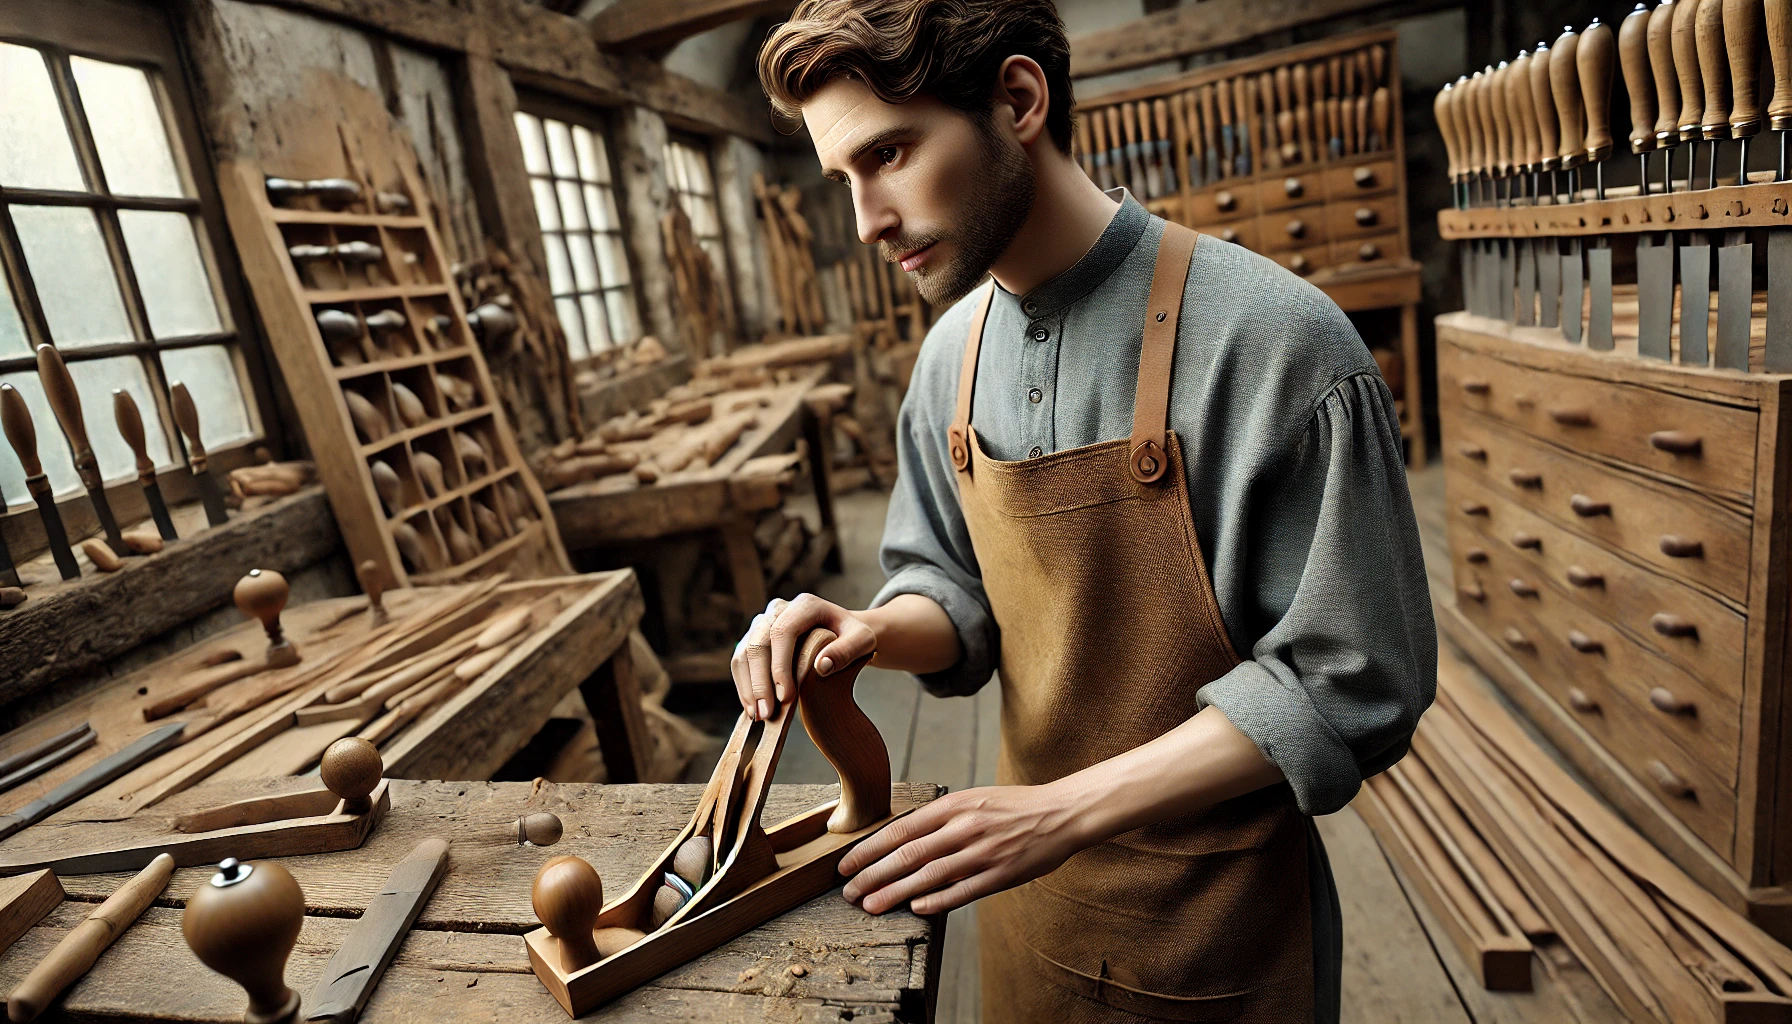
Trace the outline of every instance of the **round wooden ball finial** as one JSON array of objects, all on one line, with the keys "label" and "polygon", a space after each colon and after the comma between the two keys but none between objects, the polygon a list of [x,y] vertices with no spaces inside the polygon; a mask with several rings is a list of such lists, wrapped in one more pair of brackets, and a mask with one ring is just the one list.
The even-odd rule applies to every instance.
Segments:
[{"label": "round wooden ball finial", "polygon": [[601,959],[593,932],[604,901],[600,876],[587,861],[575,856],[562,856],[548,860],[539,871],[532,888],[532,904],[537,916],[561,945],[561,968],[568,973],[578,971]]},{"label": "round wooden ball finial", "polygon": [[383,774],[383,763],[377,748],[371,742],[359,737],[345,737],[334,742],[325,751],[320,762],[320,775],[326,787],[343,799],[342,814],[364,814],[371,810],[369,795],[380,782]]},{"label": "round wooden ball finial", "polygon": [[298,1020],[301,997],[285,985],[284,970],[303,923],[305,905],[302,891],[288,870],[272,861],[240,863],[233,858],[221,862],[218,872],[195,892],[182,915],[182,931],[188,945],[207,967],[232,979],[246,990],[250,1001],[244,1017],[246,1024],[289,1024]]},{"label": "round wooden ball finial", "polygon": [[370,626],[377,628],[389,621],[389,614],[383,604],[382,598],[385,587],[385,577],[377,562],[371,559],[362,561],[357,568],[358,579],[369,599]]},{"label": "round wooden ball finial", "polygon": [[283,575],[273,570],[253,569],[238,581],[233,591],[233,599],[243,615],[261,621],[269,641],[267,660],[270,667],[284,667],[299,662],[297,650],[284,637],[279,619],[290,597],[290,587]]},{"label": "round wooden ball finial", "polygon": [[563,824],[558,816],[550,812],[535,812],[518,818],[517,825],[518,845],[525,843],[539,847],[551,846],[563,836]]}]

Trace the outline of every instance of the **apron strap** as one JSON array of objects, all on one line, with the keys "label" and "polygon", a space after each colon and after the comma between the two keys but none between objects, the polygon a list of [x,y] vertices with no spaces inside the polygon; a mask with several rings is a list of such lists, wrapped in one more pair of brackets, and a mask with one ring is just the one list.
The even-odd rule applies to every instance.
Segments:
[{"label": "apron strap", "polygon": [[967,471],[969,466],[969,436],[973,394],[981,340],[987,315],[992,304],[995,287],[993,280],[974,309],[962,363],[955,416],[948,432],[950,458],[956,470],[962,472]]},{"label": "apron strap", "polygon": [[1166,463],[1170,379],[1181,305],[1198,234],[1190,228],[1166,220],[1149,295],[1138,374],[1129,463],[1131,474],[1139,483],[1154,483],[1164,475]]}]

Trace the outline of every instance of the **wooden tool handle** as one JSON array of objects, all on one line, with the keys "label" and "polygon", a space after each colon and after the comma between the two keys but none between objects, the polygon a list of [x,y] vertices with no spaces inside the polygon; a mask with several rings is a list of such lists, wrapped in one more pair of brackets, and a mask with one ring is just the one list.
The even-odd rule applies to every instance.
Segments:
[{"label": "wooden tool handle", "polygon": [[21,463],[21,467],[28,478],[41,477],[43,471],[37,452],[35,429],[30,413],[21,393],[10,384],[0,384],[0,425]]},{"label": "wooden tool handle", "polygon": [[1650,72],[1647,39],[1650,16],[1644,4],[1639,2],[1619,27],[1617,43],[1626,89],[1630,99],[1630,116],[1632,129],[1628,137],[1631,153],[1646,153],[1655,148],[1654,128],[1657,115],[1653,86]]},{"label": "wooden tool handle", "polygon": [[1675,0],[1672,25],[1670,35],[1675,67],[1679,78],[1681,101],[1678,132],[1682,142],[1699,138],[1700,124],[1704,114],[1705,94],[1695,27],[1698,9],[1704,0]]},{"label": "wooden tool handle", "polygon": [[1569,26],[1551,46],[1550,73],[1551,92],[1555,104],[1560,137],[1557,152],[1564,168],[1577,166],[1584,158],[1585,125],[1583,99],[1579,81],[1578,64],[1579,34]]},{"label": "wooden tool handle", "polygon": [[1659,113],[1653,127],[1658,145],[1667,146],[1677,142],[1681,99],[1679,79],[1676,70],[1672,39],[1672,26],[1676,0],[1664,0],[1650,13],[1646,37],[1648,57],[1651,68]]},{"label": "wooden tool handle", "polygon": [[1752,137],[1760,131],[1763,121],[1758,84],[1760,47],[1763,12],[1762,0],[1722,0],[1722,25],[1729,65],[1733,103],[1729,119],[1730,137],[1738,139]]},{"label": "wooden tool handle", "polygon": [[1508,79],[1508,105],[1515,112],[1514,125],[1520,137],[1515,143],[1515,160],[1525,167],[1534,169],[1539,166],[1541,151],[1530,79],[1532,57],[1528,51],[1522,51],[1513,63]]},{"label": "wooden tool handle", "polygon": [[1274,80],[1276,99],[1279,108],[1286,110],[1292,108],[1291,95],[1292,73],[1289,65],[1281,65],[1274,70]]},{"label": "wooden tool handle", "polygon": [[1335,55],[1327,59],[1327,75],[1329,95],[1333,97],[1341,96],[1342,88],[1341,78],[1342,62],[1341,56]]},{"label": "wooden tool handle", "polygon": [[1085,117],[1078,117],[1077,122],[1077,143],[1079,151],[1079,161],[1087,176],[1094,180],[1096,175],[1093,159],[1093,142],[1089,119]]},{"label": "wooden tool handle", "polygon": [[1231,80],[1222,78],[1215,85],[1218,110],[1220,123],[1225,126],[1231,126],[1233,122],[1233,105]]},{"label": "wooden tool handle", "polygon": [[1493,68],[1487,67],[1474,81],[1475,114],[1479,128],[1479,168],[1488,175],[1496,174],[1499,169],[1499,156],[1493,99],[1494,87]]},{"label": "wooden tool handle", "polygon": [[1495,149],[1494,162],[1500,173],[1507,173],[1514,164],[1512,142],[1514,137],[1507,99],[1507,81],[1510,71],[1510,63],[1502,61],[1489,77],[1484,84],[1489,95],[1493,117]]},{"label": "wooden tool handle", "polygon": [[1169,111],[1169,103],[1163,98],[1159,98],[1152,102],[1152,111],[1157,140],[1167,140],[1171,138],[1171,133]]},{"label": "wooden tool handle", "polygon": [[1540,163],[1548,169],[1559,164],[1558,149],[1559,134],[1550,67],[1553,62],[1553,54],[1546,43],[1539,42],[1533,53],[1529,70],[1534,110],[1537,118],[1540,147]]},{"label": "wooden tool handle", "polygon": [[173,857],[163,852],[133,878],[125,883],[80,924],[68,933],[6,997],[9,1020],[20,1022],[33,1020],[66,988],[85,974],[99,957],[125,929],[129,927],[165,888],[174,868]]},{"label": "wooden tool handle", "polygon": [[55,348],[46,344],[37,348],[37,363],[40,379],[47,401],[74,450],[77,464],[91,456],[91,446],[87,435],[78,392],[62,358]]},{"label": "wooden tool handle", "polygon": [[116,388],[113,392],[115,417],[120,434],[134,454],[140,481],[146,484],[155,481],[155,464],[148,454],[144,426],[137,406],[130,392]]},{"label": "wooden tool handle", "polygon": [[1577,47],[1576,63],[1587,128],[1585,140],[1585,158],[1595,163],[1608,157],[1614,147],[1610,121],[1610,101],[1613,66],[1614,42],[1612,29],[1595,18],[1583,33]]},{"label": "wooden tool handle", "polygon": [[[1389,131],[1391,120],[1391,94],[1386,86],[1376,88],[1370,99],[1375,137],[1380,148],[1390,148]],[[1514,163],[1518,160],[1518,150],[1515,143],[1513,155]]]},{"label": "wooden tool handle", "polygon": [[1697,55],[1704,88],[1704,108],[1700,125],[1702,138],[1709,140],[1729,138],[1730,83],[1726,57],[1726,41],[1724,31],[1723,0],[1699,0],[1694,25]]},{"label": "wooden tool handle", "polygon": [[1481,172],[1482,162],[1481,157],[1482,143],[1477,103],[1475,94],[1480,84],[1480,72],[1476,72],[1474,76],[1460,82],[1452,92],[1452,103],[1455,109],[1455,118],[1463,148],[1463,171],[1471,178]]},{"label": "wooden tool handle", "polygon": [[188,443],[189,459],[194,474],[206,472],[206,452],[200,437],[198,413],[184,382],[176,381],[170,385],[171,410],[175,421]]},{"label": "wooden tool handle", "polygon": [[890,815],[890,768],[888,751],[876,727],[858,706],[853,698],[853,686],[870,655],[821,677],[814,664],[819,653],[837,638],[832,632],[819,628],[806,636],[797,656],[799,704],[804,725],[815,744],[839,772],[841,783],[840,803],[829,819],[828,830],[837,833],[854,832]]},{"label": "wooden tool handle", "polygon": [[1447,82],[1434,99],[1433,111],[1446,147],[1448,174],[1451,180],[1455,180],[1461,175],[1461,164],[1460,143],[1456,133],[1455,112],[1452,101],[1455,85]]},{"label": "wooden tool handle", "polygon": [[1763,0],[1764,18],[1772,68],[1774,87],[1768,110],[1770,127],[1777,131],[1792,130],[1792,0]]}]

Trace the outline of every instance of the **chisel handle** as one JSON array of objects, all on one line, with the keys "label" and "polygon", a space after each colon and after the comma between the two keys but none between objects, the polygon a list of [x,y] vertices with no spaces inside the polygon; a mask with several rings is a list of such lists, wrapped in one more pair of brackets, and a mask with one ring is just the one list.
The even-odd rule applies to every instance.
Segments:
[{"label": "chisel handle", "polygon": [[189,462],[193,473],[198,474],[206,472],[207,454],[200,437],[200,430],[197,409],[184,383],[175,380],[170,386],[171,411],[176,424],[187,440],[189,453]]},{"label": "chisel handle", "polygon": [[1464,170],[1471,179],[1480,175],[1484,166],[1483,157],[1484,142],[1477,93],[1482,84],[1482,72],[1476,72],[1453,91],[1453,100],[1457,109],[1456,120],[1464,142]]},{"label": "chisel handle", "polygon": [[1723,0],[1699,0],[1694,23],[1696,47],[1701,77],[1704,85],[1704,108],[1700,124],[1701,136],[1708,141],[1729,138],[1730,86],[1725,52],[1726,44],[1724,29]]},{"label": "chisel handle", "polygon": [[1767,39],[1771,59],[1774,88],[1768,109],[1770,127],[1777,131],[1792,130],[1792,0],[1764,0],[1763,8]]},{"label": "chisel handle", "polygon": [[1391,94],[1386,86],[1377,86],[1370,98],[1371,109],[1375,138],[1375,145],[1383,149],[1390,148],[1389,132],[1391,121]]},{"label": "chisel handle", "polygon": [[1515,163],[1512,144],[1514,136],[1508,103],[1507,82],[1510,75],[1510,64],[1503,60],[1483,84],[1490,98],[1493,118],[1495,147],[1494,162],[1500,173],[1509,173]]},{"label": "chisel handle", "polygon": [[1676,0],[1664,0],[1649,15],[1646,38],[1648,58],[1653,77],[1658,113],[1653,129],[1657,145],[1665,148],[1677,144],[1681,96],[1672,43],[1672,26]]},{"label": "chisel handle", "polygon": [[1557,152],[1563,168],[1577,167],[1585,158],[1584,142],[1585,134],[1584,109],[1579,81],[1578,62],[1579,34],[1570,27],[1566,28],[1552,45],[1549,69],[1551,92],[1554,100],[1560,137]]},{"label": "chisel handle", "polygon": [[1631,132],[1628,138],[1632,154],[1647,153],[1655,148],[1654,127],[1657,115],[1654,91],[1650,72],[1647,39],[1650,16],[1645,4],[1640,2],[1620,25],[1617,42],[1620,62],[1630,103]]},{"label": "chisel handle", "polygon": [[145,431],[139,410],[131,394],[123,389],[113,389],[115,417],[120,434],[133,453],[140,482],[147,484],[155,482],[156,466],[148,453]]},{"label": "chisel handle", "polygon": [[1540,153],[1535,112],[1530,82],[1530,67],[1532,58],[1529,52],[1521,50],[1517,58],[1513,61],[1507,77],[1508,108],[1511,113],[1515,136],[1513,145],[1515,162],[1524,168],[1534,169],[1539,165]]},{"label": "chisel handle", "polygon": [[52,411],[73,448],[77,467],[82,468],[84,481],[90,486],[99,486],[97,467],[93,470],[94,480],[85,481],[88,472],[83,464],[93,464],[93,455],[86,429],[78,391],[59,352],[46,343],[37,348],[37,364],[41,383]]},{"label": "chisel handle", "polygon": [[87,973],[100,956],[144,911],[166,887],[174,867],[173,857],[162,852],[132,879],[126,882],[80,924],[66,934],[50,952],[7,995],[8,1017],[16,1023],[34,1019],[64,990]]},{"label": "chisel handle", "polygon": [[1546,170],[1559,166],[1558,145],[1559,135],[1556,108],[1553,97],[1551,66],[1554,57],[1547,43],[1539,42],[1534,50],[1529,71],[1533,98],[1533,108],[1537,117],[1540,145],[1540,163]]},{"label": "chisel handle", "polygon": [[1089,119],[1085,117],[1078,117],[1077,122],[1077,140],[1079,151],[1079,160],[1080,164],[1091,181],[1095,180],[1096,176],[1092,146],[1093,142]]},{"label": "chisel handle", "polygon": [[27,478],[37,478],[44,474],[38,455],[35,429],[31,415],[21,393],[12,384],[0,384],[0,425],[19,460]]},{"label": "chisel handle", "polygon": [[1493,67],[1488,67],[1474,79],[1474,97],[1480,136],[1480,169],[1489,176],[1497,175],[1499,168],[1499,158],[1493,102]]},{"label": "chisel handle", "polygon": [[1434,99],[1434,114],[1446,147],[1449,179],[1454,181],[1461,175],[1461,148],[1455,121],[1455,109],[1452,101],[1455,89],[1463,80],[1459,79],[1457,83],[1446,83]]},{"label": "chisel handle", "polygon": [[[1681,103],[1678,128],[1679,137],[1683,142],[1700,138],[1700,125],[1704,115],[1705,92],[1696,38],[1695,23],[1699,7],[1703,0],[1675,0],[1671,33],[1671,44],[1680,85]],[[1710,0],[1715,3],[1722,0]]]},{"label": "chisel handle", "polygon": [[1578,44],[1576,62],[1587,127],[1584,156],[1588,161],[1597,162],[1609,157],[1614,147],[1610,118],[1610,105],[1613,65],[1614,43],[1612,29],[1595,18],[1582,34]]},{"label": "chisel handle", "polygon": [[1287,111],[1292,111],[1291,92],[1291,68],[1287,65],[1282,65],[1275,69],[1274,74],[1275,93],[1278,110]]},{"label": "chisel handle", "polygon": [[1730,136],[1737,139],[1748,138],[1758,134],[1763,124],[1758,85],[1760,42],[1763,14],[1762,0],[1723,0],[1722,11],[1723,32],[1729,64],[1733,103],[1729,119]]},{"label": "chisel handle", "polygon": [[1375,44],[1368,49],[1368,55],[1372,83],[1376,86],[1385,86],[1384,73],[1386,65],[1386,48],[1381,44]]}]

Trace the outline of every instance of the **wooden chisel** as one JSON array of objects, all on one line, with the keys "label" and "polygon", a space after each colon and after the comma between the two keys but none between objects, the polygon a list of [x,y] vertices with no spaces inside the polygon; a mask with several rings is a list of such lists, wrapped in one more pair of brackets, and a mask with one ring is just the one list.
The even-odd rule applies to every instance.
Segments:
[{"label": "wooden chisel", "polygon": [[1255,138],[1255,122],[1254,105],[1255,81],[1250,75],[1240,77],[1233,91],[1237,110],[1236,121],[1237,125],[1236,134],[1238,149],[1238,160],[1237,171],[1240,176],[1247,176],[1258,170],[1253,158]]},{"label": "wooden chisel", "polygon": [[1207,84],[1200,88],[1202,138],[1204,149],[1205,168],[1204,177],[1205,183],[1212,183],[1222,177],[1224,165],[1219,147],[1216,142],[1217,120],[1214,84]]},{"label": "wooden chisel", "polygon": [[1124,187],[1134,191],[1127,163],[1122,130],[1122,116],[1116,104],[1106,108],[1110,162],[1110,169],[1116,187]]},{"label": "wooden chisel", "polygon": [[126,746],[89,767],[30,804],[0,818],[0,841],[82,798],[174,746],[179,742],[186,722],[175,722],[153,729]]},{"label": "wooden chisel", "polygon": [[[1699,142],[1706,140],[1702,127],[1711,93],[1706,77],[1722,70],[1721,39],[1718,48],[1699,45],[1701,10],[1706,0],[1677,0],[1671,39],[1681,81],[1682,103],[1679,129],[1682,140],[1689,143],[1688,190],[1692,189],[1697,178]],[[1706,366],[1710,363],[1712,266],[1709,234],[1694,230],[1679,251],[1680,272],[1679,362],[1684,365]],[[1707,26],[1704,34],[1710,44],[1711,27]],[[1713,6],[1721,6],[1722,0],[1707,0]],[[1716,25],[1721,35],[1721,16]]]},{"label": "wooden chisel", "polygon": [[[1767,328],[1764,370],[1774,373],[1792,372],[1792,229],[1772,228],[1767,230]],[[1766,0],[1764,8],[1774,87],[1768,110],[1769,126],[1778,133],[1780,146],[1776,178],[1783,181],[1787,178],[1787,132],[1792,129],[1792,0]]]},{"label": "wooden chisel", "polygon": [[200,428],[197,410],[184,383],[175,380],[170,386],[172,412],[176,423],[187,442],[191,473],[202,499],[209,525],[215,527],[228,523],[228,514],[218,482],[208,466],[208,457],[200,436]]},{"label": "wooden chisel", "polygon": [[394,869],[323,970],[312,990],[303,998],[304,1020],[354,1024],[420,913],[436,889],[449,864],[449,844],[438,837],[421,841]]},{"label": "wooden chisel", "polygon": [[1291,70],[1296,133],[1300,160],[1304,163],[1314,163],[1315,153],[1312,138],[1312,117],[1310,105],[1308,66],[1303,63],[1296,63]]},{"label": "wooden chisel", "polygon": [[7,774],[60,748],[84,734],[93,731],[90,722],[85,722],[0,760],[0,774]]},{"label": "wooden chisel", "polygon": [[50,344],[39,345],[36,352],[39,377],[47,400],[71,447],[76,467],[108,544],[120,557],[133,554],[123,543],[118,526],[106,497],[104,481],[86,431],[79,395],[59,352]]},{"label": "wooden chisel", "polygon": [[[1521,50],[1510,66],[1505,82],[1513,132],[1513,157],[1521,192],[1525,175],[1530,174],[1535,184],[1534,170],[1539,159],[1540,145],[1537,137],[1535,113],[1530,87],[1529,70],[1531,58],[1528,50]],[[1515,240],[1517,251],[1518,295],[1515,325],[1532,326],[1536,321],[1537,267],[1535,239],[1527,237]],[[1537,201],[1534,189],[1531,196],[1532,205]]]},{"label": "wooden chisel", "polygon": [[1788,176],[1788,131],[1792,131],[1792,79],[1787,76],[1788,57],[1792,55],[1792,0],[1763,0],[1763,11],[1772,69],[1774,87],[1768,108],[1769,127],[1777,133],[1779,146],[1776,174],[1776,180],[1785,181]]},{"label": "wooden chisel", "polygon": [[159,488],[154,460],[148,454],[146,436],[140,413],[134,399],[129,392],[122,389],[113,389],[115,419],[121,436],[133,453],[139,481],[160,536],[166,541],[176,540],[178,536]]},{"label": "wooden chisel", "polygon": [[1135,105],[1123,102],[1120,107],[1125,144],[1125,155],[1129,172],[1130,187],[1136,198],[1151,199],[1152,192],[1140,153],[1139,140],[1140,136]]},{"label": "wooden chisel", "polygon": [[1295,164],[1301,161],[1300,146],[1295,136],[1295,123],[1290,66],[1284,65],[1275,69],[1274,78],[1278,109],[1276,118],[1281,147],[1281,156],[1284,164]]},{"label": "wooden chisel", "polygon": [[[1578,200],[1577,169],[1586,159],[1583,143],[1585,136],[1584,105],[1579,82],[1578,61],[1579,33],[1567,26],[1551,47],[1550,84],[1560,135],[1558,154],[1563,169],[1569,172],[1568,191],[1571,199]],[[1581,246],[1578,236],[1567,237],[1562,262],[1562,298],[1560,316],[1563,335],[1569,342],[1578,343],[1583,339],[1582,294],[1585,279]]]},{"label": "wooden chisel", "polygon": [[38,507],[47,541],[62,579],[71,580],[80,577],[80,570],[71,550],[50,483],[38,457],[34,424],[23,397],[11,384],[0,384],[0,424],[26,475],[26,485]]},{"label": "wooden chisel", "polygon": [[1252,106],[1252,114],[1257,120],[1261,130],[1258,134],[1258,148],[1264,169],[1279,169],[1282,165],[1279,139],[1277,133],[1275,100],[1273,88],[1274,78],[1271,72],[1265,71],[1256,78],[1253,87],[1257,100]]},{"label": "wooden chisel", "polygon": [[1199,157],[1192,151],[1196,134],[1194,128],[1194,95],[1192,91],[1173,94],[1169,101],[1171,125],[1179,190],[1185,190],[1199,186]]},{"label": "wooden chisel", "polygon": [[1727,43],[1725,31],[1724,9],[1727,0],[1698,0],[1694,21],[1695,44],[1705,93],[1704,108],[1699,127],[1701,139],[1711,143],[1707,167],[1707,187],[1716,187],[1721,141],[1730,138],[1731,85],[1726,57]]},{"label": "wooden chisel", "polygon": [[1111,168],[1111,148],[1107,137],[1106,118],[1104,112],[1098,109],[1090,112],[1087,116],[1087,121],[1090,127],[1094,155],[1095,179],[1099,187],[1105,192],[1114,188],[1114,180]]},{"label": "wooden chisel", "polygon": [[[1596,199],[1604,200],[1603,165],[1615,148],[1610,123],[1610,99],[1612,82],[1614,38],[1610,27],[1595,18],[1583,33],[1577,48],[1577,73],[1588,130],[1585,137],[1584,159],[1595,168]],[[1609,235],[1600,234],[1587,254],[1589,291],[1590,297],[1586,340],[1590,349],[1608,351],[1613,347],[1612,325],[1612,255]]]},{"label": "wooden chisel", "polygon": [[1462,209],[1464,205],[1457,186],[1461,171],[1461,144],[1454,116],[1453,93],[1456,83],[1446,83],[1434,98],[1433,113],[1446,148],[1447,160],[1446,175],[1451,184],[1453,209]]},{"label": "wooden chisel", "polygon": [[1237,143],[1236,132],[1233,120],[1234,112],[1231,80],[1222,78],[1215,86],[1220,129],[1220,151],[1222,176],[1231,177],[1238,173]]},{"label": "wooden chisel", "polygon": [[[1725,136],[1738,140],[1738,184],[1746,184],[1748,139],[1759,133],[1763,121],[1756,82],[1760,55],[1761,0],[1724,0],[1719,12],[1722,41],[1728,60],[1730,106],[1722,128]],[[1748,371],[1753,291],[1753,243],[1748,230],[1727,231],[1718,253],[1718,305],[1714,361],[1717,367]],[[1721,66],[1716,77],[1725,77]],[[1714,117],[1708,106],[1707,119]]]},{"label": "wooden chisel", "polygon": [[1088,117],[1084,116],[1077,118],[1077,143],[1079,151],[1078,155],[1080,164],[1091,181],[1097,181],[1097,174],[1095,169],[1092,134]]},{"label": "wooden chisel", "polygon": [[[1557,115],[1552,95],[1550,69],[1552,55],[1547,43],[1540,41],[1533,49],[1529,71],[1532,93],[1532,107],[1536,116],[1540,149],[1539,162],[1541,169],[1550,172],[1550,202],[1555,202],[1556,170],[1559,166]],[[1558,240],[1549,238],[1536,241],[1539,285],[1539,306],[1538,327],[1553,328],[1559,326],[1561,265]]]},{"label": "wooden chisel", "polygon": [[[1629,98],[1632,129],[1629,139],[1631,151],[1639,157],[1640,194],[1648,194],[1648,154],[1657,147],[1656,127],[1658,116],[1654,84],[1660,72],[1650,66],[1649,37],[1651,14],[1641,2],[1621,24],[1618,36],[1619,57]],[[1652,233],[1637,235],[1638,301],[1638,354],[1665,359],[1670,327],[1672,291],[1671,247],[1661,245]],[[1665,288],[1659,279],[1665,271],[1667,278]],[[1654,350],[1659,344],[1662,354],[1655,357]]]},{"label": "wooden chisel", "polygon": [[4,793],[58,765],[91,746],[97,741],[97,734],[89,727],[74,732],[60,745],[44,751],[37,758],[6,771],[0,778],[0,793]]},{"label": "wooden chisel", "polygon": [[[1491,205],[1501,205],[1499,175],[1500,160],[1494,102],[1497,86],[1494,67],[1489,65],[1473,80],[1476,115],[1479,121],[1481,137],[1481,166],[1492,190]],[[1489,238],[1485,243],[1482,277],[1487,305],[1483,315],[1508,320],[1512,303],[1510,291],[1501,292],[1505,258],[1501,239]]]},{"label": "wooden chisel", "polygon": [[1138,162],[1140,182],[1143,188],[1142,196],[1146,199],[1155,199],[1159,193],[1158,175],[1153,161],[1154,149],[1148,103],[1126,104],[1127,127],[1137,126],[1131,136],[1133,151]]},{"label": "wooden chisel", "polygon": [[66,989],[86,974],[105,950],[132,925],[165,889],[173,871],[173,857],[161,853],[134,877],[123,884],[78,925],[63,936],[57,944],[6,996],[8,1018],[17,1024],[33,1020]]},{"label": "wooden chisel", "polygon": [[1166,196],[1180,191],[1182,176],[1178,170],[1175,155],[1180,146],[1172,142],[1172,136],[1181,139],[1181,131],[1173,132],[1169,101],[1161,97],[1152,102],[1153,123],[1156,131],[1155,152],[1155,162],[1158,169],[1159,196]]},{"label": "wooden chisel", "polygon": [[[1483,94],[1488,96],[1493,130],[1493,164],[1498,178],[1505,179],[1506,205],[1510,206],[1513,131],[1507,101],[1507,81],[1510,77],[1510,63],[1502,60],[1483,82]],[[1513,320],[1516,288],[1516,248],[1514,239],[1498,238],[1493,241],[1496,251],[1495,316],[1509,322]],[[1498,198],[1498,188],[1496,184],[1496,202]]]},{"label": "wooden chisel", "polygon": [[[1471,207],[1477,206],[1481,163],[1482,136],[1474,93],[1480,84],[1479,71],[1474,76],[1461,79],[1452,91],[1450,100],[1463,147],[1464,160],[1462,168],[1466,204]],[[1487,304],[1482,273],[1485,240],[1475,239],[1468,243],[1468,264],[1465,268],[1465,297],[1470,313],[1485,317]]]},{"label": "wooden chisel", "polygon": [[[1671,357],[1671,336],[1673,328],[1674,270],[1676,255],[1676,235],[1672,232],[1638,235],[1637,272],[1639,289],[1638,330],[1638,355],[1667,362]],[[1651,129],[1656,147],[1662,154],[1661,192],[1668,193],[1673,189],[1673,155],[1680,142],[1678,127],[1682,100],[1672,41],[1675,0],[1665,0],[1650,13],[1645,38],[1658,114]]]},{"label": "wooden chisel", "polygon": [[[0,586],[17,588],[22,587],[23,583],[14,563],[4,537],[0,535]],[[3,490],[0,490],[0,513],[4,513],[7,506],[7,501]]]}]

